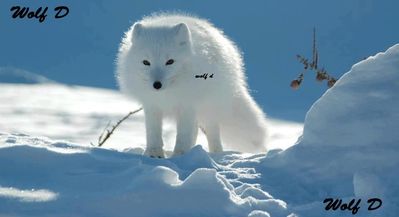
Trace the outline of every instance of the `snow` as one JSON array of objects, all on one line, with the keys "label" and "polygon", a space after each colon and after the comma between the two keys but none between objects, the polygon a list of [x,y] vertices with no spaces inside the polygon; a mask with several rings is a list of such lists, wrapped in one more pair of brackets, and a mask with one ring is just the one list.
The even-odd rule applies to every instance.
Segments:
[{"label": "snow", "polygon": [[[257,187],[235,183],[223,175],[222,171],[231,170],[232,173],[241,173],[226,165],[217,163],[198,145],[186,155],[179,157],[167,159],[153,159],[137,154],[118,152],[105,149],[80,146],[62,142],[57,142],[46,139],[23,135],[1,134],[0,139],[0,169],[1,173],[0,184],[0,213],[7,216],[14,214],[21,216],[175,216],[246,216],[255,209],[274,216],[285,216],[289,213],[285,203],[272,197],[266,193],[267,198],[256,199],[263,192]],[[238,188],[245,193],[239,195],[234,191]],[[249,191],[245,189],[258,189]]]},{"label": "snow", "polygon": [[20,202],[42,202],[54,200],[57,198],[57,194],[53,192],[44,189],[38,190],[33,189],[27,190],[22,190],[14,188],[11,187],[7,188],[0,187],[0,197],[11,198],[15,198],[20,200]]},{"label": "snow", "polygon": [[[399,211],[398,202],[399,184],[399,138],[395,135],[399,130],[398,114],[399,100],[397,93],[399,92],[399,45],[395,45],[385,52],[369,58],[357,64],[347,73],[311,107],[305,119],[304,132],[297,144],[282,152],[270,154],[264,157],[260,157],[252,161],[237,161],[234,167],[248,167],[253,168],[263,176],[257,182],[262,184],[262,189],[274,196],[283,200],[292,206],[295,213],[310,216],[351,216],[351,212],[335,211],[324,211],[322,201],[326,198],[339,198],[348,202],[354,198],[364,200],[358,216],[395,216]],[[382,208],[374,211],[367,211],[367,205],[365,201],[374,197],[380,198],[383,202]]]},{"label": "snow", "polygon": [[[32,85],[0,83],[0,102],[7,102],[0,104],[0,131],[20,133],[31,135],[48,137],[54,139],[63,140],[82,145],[88,145],[92,142],[96,143],[99,136],[109,122],[113,125],[129,112],[137,109],[141,106],[131,101],[117,91],[105,89],[79,86],[70,86],[54,83],[41,83]],[[121,125],[112,136],[110,140],[105,143],[104,147],[120,150],[145,147],[145,134],[143,111],[135,114]],[[294,144],[298,137],[302,132],[303,124],[284,120],[270,119],[269,123],[273,126],[270,130],[271,142],[269,147],[285,149]],[[164,137],[167,150],[172,150],[176,134],[174,124],[167,121],[164,127]],[[207,144],[205,136],[200,132],[197,144]]]},{"label": "snow", "polygon": [[[398,68],[399,61],[397,47],[393,47],[386,52],[378,54],[353,66],[350,73],[345,74],[336,84],[336,87],[325,93],[323,97],[312,106],[306,117],[306,123],[303,138],[303,143],[309,145],[323,145],[367,147],[381,143],[386,147],[391,146],[397,146],[398,137],[386,136],[398,132],[399,109],[399,97],[397,93],[399,89]],[[333,131],[326,129],[326,126],[337,126]]]},{"label": "snow", "polygon": [[5,83],[22,83],[26,84],[47,83],[54,83],[54,81],[50,80],[49,79],[45,77],[28,71],[15,68],[11,67],[0,67],[0,82]]},{"label": "snow", "polygon": [[[395,135],[399,130],[398,114],[399,102],[397,94],[399,90],[399,44],[385,51],[358,63],[348,72],[311,107],[306,116],[303,134],[293,146],[295,131],[291,124],[275,120],[270,122],[273,129],[271,143],[279,141],[282,145],[266,154],[249,154],[230,151],[214,154],[207,153],[204,147],[198,145],[185,155],[164,159],[154,159],[141,155],[144,142],[142,114],[136,115],[123,126],[113,140],[103,148],[90,147],[87,141],[94,140],[108,120],[118,119],[137,106],[113,91],[82,87],[70,87],[56,84],[20,85],[1,85],[0,101],[5,102],[0,105],[0,130],[12,133],[0,133],[0,216],[213,216],[247,216],[251,217],[300,216],[354,216],[349,210],[325,211],[323,201],[327,198],[341,199],[345,202],[355,199],[361,199],[359,211],[355,216],[394,217],[399,213],[399,172],[399,138]],[[367,211],[369,198],[380,198],[384,203],[378,210]],[[167,141],[171,144],[174,131],[171,124],[165,126]],[[287,127],[292,130],[287,134],[280,132]],[[198,144],[205,144],[199,139]]]}]

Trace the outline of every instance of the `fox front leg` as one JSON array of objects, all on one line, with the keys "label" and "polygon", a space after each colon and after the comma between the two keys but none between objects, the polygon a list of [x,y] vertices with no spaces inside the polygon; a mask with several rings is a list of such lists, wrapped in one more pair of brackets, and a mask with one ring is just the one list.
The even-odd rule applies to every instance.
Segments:
[{"label": "fox front leg", "polygon": [[198,132],[198,126],[194,109],[190,108],[189,109],[185,108],[185,109],[180,110],[177,116],[176,126],[177,132],[176,138],[176,142],[173,154],[174,156],[183,154],[185,153],[193,147],[196,141]]},{"label": "fox front leg", "polygon": [[164,158],[163,144],[162,133],[162,114],[158,109],[154,108],[144,108],[145,117],[146,133],[146,138],[147,144],[146,149],[144,153],[145,155],[156,158]]}]

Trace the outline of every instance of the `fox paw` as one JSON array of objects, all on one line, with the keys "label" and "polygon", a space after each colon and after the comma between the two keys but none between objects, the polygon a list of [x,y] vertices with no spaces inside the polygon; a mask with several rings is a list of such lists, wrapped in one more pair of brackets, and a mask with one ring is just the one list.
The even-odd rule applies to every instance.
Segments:
[{"label": "fox paw", "polygon": [[185,153],[187,152],[184,150],[178,149],[177,151],[176,148],[173,152],[173,156],[179,156],[184,154]]},{"label": "fox paw", "polygon": [[162,148],[147,148],[144,153],[144,155],[154,158],[165,158],[164,152]]}]

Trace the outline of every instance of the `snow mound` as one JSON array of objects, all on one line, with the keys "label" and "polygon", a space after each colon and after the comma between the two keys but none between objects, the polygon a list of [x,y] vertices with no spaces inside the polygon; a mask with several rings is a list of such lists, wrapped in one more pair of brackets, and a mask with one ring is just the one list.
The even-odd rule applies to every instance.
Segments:
[{"label": "snow mound", "polygon": [[55,82],[45,77],[25,70],[9,67],[0,67],[0,83],[10,83],[27,84],[48,83],[53,83]]},{"label": "snow mound", "polygon": [[[360,174],[368,174],[366,179],[371,181],[368,183],[369,189],[381,179],[387,176],[381,173],[398,171],[399,161],[399,138],[396,134],[399,130],[399,44],[392,47],[385,52],[369,58],[353,66],[351,70],[342,77],[331,90],[327,91],[310,109],[306,117],[302,140],[299,145],[306,149],[318,150],[319,158],[324,158],[326,174],[331,174],[331,168],[340,173],[348,173],[355,176],[354,190],[358,195],[362,194],[356,184],[365,176]],[[371,178],[372,174],[380,174],[380,178],[375,177],[375,181]],[[339,156],[331,155],[333,152],[341,154]],[[383,181],[386,185],[390,178]],[[346,169],[340,169],[344,164]],[[332,161],[327,163],[327,159]]]},{"label": "snow mound", "polygon": [[343,77],[312,106],[306,117],[302,143],[307,145],[326,146],[350,146],[360,147],[375,146],[379,144],[384,144],[384,147],[393,147],[398,145],[399,141],[399,137],[389,136],[399,132],[399,55],[399,45],[396,45],[385,52],[369,58],[353,66],[350,72],[346,73]]},{"label": "snow mound", "polygon": [[[312,106],[306,117],[303,136],[299,140],[297,144],[284,151],[247,161],[235,162],[236,167],[252,167],[263,176],[255,182],[262,183],[262,189],[290,204],[294,211],[301,216],[353,216],[350,211],[326,211],[323,201],[327,198],[341,199],[347,203],[353,199],[361,199],[360,209],[357,214],[361,216],[372,216],[395,217],[399,211],[398,203],[399,199],[399,138],[396,134],[399,130],[399,44],[392,47],[385,52],[369,58],[357,64],[346,74]],[[366,201],[371,198],[380,198],[383,203],[382,207],[373,211],[367,211],[368,205]]]},{"label": "snow mound", "polygon": [[[230,168],[227,164],[222,165],[215,161],[199,146],[194,147],[187,155],[168,159],[155,159],[135,154],[119,152],[105,149],[86,147],[63,142],[52,141],[46,138],[34,137],[21,134],[0,134],[0,216],[141,216],[210,216],[286,216],[290,214],[285,202],[274,198],[258,188],[239,185],[222,173],[227,170],[231,173],[243,173],[237,169]],[[235,193],[238,188],[252,189],[243,192],[242,196]]]}]

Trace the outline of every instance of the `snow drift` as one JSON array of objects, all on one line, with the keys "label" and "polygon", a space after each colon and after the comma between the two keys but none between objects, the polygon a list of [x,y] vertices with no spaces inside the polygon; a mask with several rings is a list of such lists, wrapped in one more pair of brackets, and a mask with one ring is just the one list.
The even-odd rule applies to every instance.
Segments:
[{"label": "snow drift", "polygon": [[[274,198],[256,186],[248,185],[236,180],[243,172],[218,163],[211,159],[201,147],[197,146],[184,156],[168,159],[153,159],[141,155],[80,146],[22,135],[0,134],[0,216],[122,216],[238,216],[287,216],[289,213],[285,202]],[[224,173],[228,173],[231,177],[227,177]]]},{"label": "snow drift", "polygon": [[16,68],[10,67],[0,67],[0,83],[11,83],[28,84],[49,83],[55,83],[55,82],[43,76],[24,70]]},{"label": "snow drift", "polygon": [[369,58],[353,66],[351,70],[347,73],[313,105],[306,116],[303,135],[295,146],[273,156],[268,156],[254,164],[238,164],[242,166],[253,167],[263,175],[262,179],[263,189],[295,206],[298,213],[308,216],[320,216],[321,212],[325,216],[351,216],[352,212],[344,211],[325,211],[322,203],[325,198],[340,198],[348,202],[354,198],[365,200],[376,197],[382,199],[384,205],[376,211],[367,211],[367,207],[364,203],[358,216],[395,216],[399,211],[397,203],[399,192],[399,138],[396,134],[399,130],[399,117],[398,113],[399,103],[399,45],[395,45],[385,52]]}]

